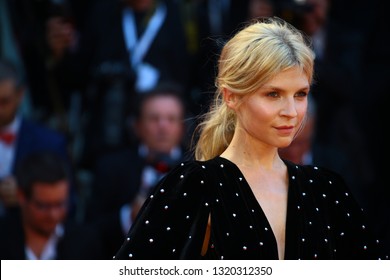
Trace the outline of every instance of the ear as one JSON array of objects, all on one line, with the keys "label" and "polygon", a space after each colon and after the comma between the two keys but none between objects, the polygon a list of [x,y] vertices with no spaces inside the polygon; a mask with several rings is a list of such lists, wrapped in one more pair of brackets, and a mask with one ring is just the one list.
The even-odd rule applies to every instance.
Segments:
[{"label": "ear", "polygon": [[238,98],[237,94],[236,94],[229,90],[225,88],[224,88],[222,92],[223,96],[223,98],[226,104],[229,108],[234,110],[237,108]]}]

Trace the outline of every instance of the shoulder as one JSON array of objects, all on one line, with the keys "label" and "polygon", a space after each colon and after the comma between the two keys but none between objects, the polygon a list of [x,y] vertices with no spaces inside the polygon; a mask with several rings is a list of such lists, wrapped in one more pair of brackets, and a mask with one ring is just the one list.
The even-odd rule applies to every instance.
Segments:
[{"label": "shoulder", "polygon": [[207,174],[206,171],[201,162],[192,160],[181,162],[168,172],[155,186],[153,192],[146,201],[145,205],[149,204],[154,205],[164,203],[168,200],[172,202],[175,201],[184,201],[183,198],[190,199],[191,203],[197,203],[207,197],[211,187],[211,180]]},{"label": "shoulder", "polygon": [[202,161],[190,159],[188,160],[184,160],[178,164],[169,172],[167,177],[170,178],[175,177],[173,178],[185,179],[206,178],[210,177],[210,175],[215,174],[215,168],[221,164],[223,164],[217,159],[219,158],[215,158],[206,161]]},{"label": "shoulder", "polygon": [[345,185],[344,178],[338,173],[328,168],[322,166],[314,165],[301,165],[286,161],[285,162],[288,168],[289,174],[293,179],[295,178],[299,180],[301,183],[305,183],[317,185],[333,186],[334,185],[338,186],[339,185]]},{"label": "shoulder", "polygon": [[295,182],[300,190],[303,192],[309,192],[319,198],[327,198],[336,203],[340,201],[348,200],[355,205],[356,201],[350,188],[340,174],[328,168],[315,165],[298,165],[287,161],[288,170],[289,170],[290,181]]},{"label": "shoulder", "polygon": [[58,131],[35,122],[28,120],[23,120],[18,135],[19,133],[17,144],[17,160],[19,160],[28,154],[32,152],[47,151],[52,151],[59,154],[67,163],[69,160],[68,151],[67,147],[68,143],[67,137],[62,133]]},{"label": "shoulder", "polygon": [[176,165],[170,172],[166,174],[162,180],[162,183],[168,183],[173,182],[180,183],[182,182],[189,183],[187,182],[203,184],[205,182],[201,180],[207,178],[206,169],[204,163],[199,161],[193,160],[185,160]]}]

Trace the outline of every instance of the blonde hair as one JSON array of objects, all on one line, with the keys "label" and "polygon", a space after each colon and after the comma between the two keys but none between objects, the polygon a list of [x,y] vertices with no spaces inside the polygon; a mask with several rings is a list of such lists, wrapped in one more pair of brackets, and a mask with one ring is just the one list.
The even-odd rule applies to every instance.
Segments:
[{"label": "blonde hair", "polygon": [[253,94],[275,75],[292,67],[300,67],[307,76],[311,84],[313,73],[314,56],[307,39],[302,33],[290,24],[279,18],[274,17],[255,21],[249,24],[233,36],[223,47],[218,64],[218,74],[215,81],[217,90],[209,111],[203,117],[203,121],[197,126],[195,133],[199,132],[199,138],[195,147],[195,160],[207,160],[219,155],[227,148],[232,139],[235,130],[236,122],[235,112],[227,107],[222,97],[223,88],[242,96]]}]

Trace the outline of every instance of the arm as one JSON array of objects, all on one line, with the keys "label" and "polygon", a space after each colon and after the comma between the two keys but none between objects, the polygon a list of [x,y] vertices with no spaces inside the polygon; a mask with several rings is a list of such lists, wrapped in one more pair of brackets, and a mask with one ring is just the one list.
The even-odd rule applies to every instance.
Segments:
[{"label": "arm", "polygon": [[210,208],[208,197],[208,193],[209,189],[206,178],[202,169],[198,163],[194,162],[189,162],[175,168],[158,183],[153,193],[146,201],[142,207],[127,236],[124,242],[114,258],[117,259],[199,259],[205,234]]},{"label": "arm", "polygon": [[374,235],[373,230],[366,214],[355,199],[353,194],[340,176],[336,174],[330,174],[329,179],[332,183],[330,186],[331,196],[329,208],[331,212],[334,229],[333,228],[336,245],[336,250],[335,255],[336,259],[362,259],[364,260],[385,258],[383,255],[382,245],[379,239]]}]

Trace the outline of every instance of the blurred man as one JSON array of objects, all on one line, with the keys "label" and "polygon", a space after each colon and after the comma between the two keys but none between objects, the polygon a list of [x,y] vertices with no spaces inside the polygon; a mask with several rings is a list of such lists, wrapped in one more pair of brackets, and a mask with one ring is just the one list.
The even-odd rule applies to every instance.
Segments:
[{"label": "blurred man", "polygon": [[55,154],[50,152],[32,154],[27,157],[18,165],[16,173],[17,193],[17,199],[21,211],[9,213],[0,220],[1,229],[0,236],[0,259],[28,259],[32,260],[39,259],[101,259],[101,254],[99,240],[96,234],[92,229],[74,224],[68,217],[69,195],[70,185],[67,168],[63,160]]},{"label": "blurred man", "polygon": [[106,246],[107,257],[111,258],[121,243],[124,235],[130,227],[146,197],[158,181],[174,166],[184,159],[186,155],[186,145],[183,138],[185,130],[184,121],[186,110],[176,85],[169,84],[160,86],[151,91],[141,95],[136,107],[136,112],[132,127],[137,141],[136,145],[119,151],[108,154],[100,158],[94,171],[94,182],[92,186],[91,195],[87,211],[86,219],[98,222],[105,238],[103,242]]},{"label": "blurred man", "polygon": [[67,141],[64,135],[58,132],[23,117],[19,111],[24,92],[24,86],[13,65],[8,62],[0,60],[0,205],[2,214],[8,209],[16,206],[16,186],[14,182],[13,173],[17,164],[26,156],[34,152],[41,151],[52,151],[56,153],[70,165],[67,148]]}]

